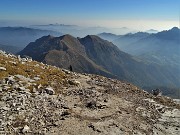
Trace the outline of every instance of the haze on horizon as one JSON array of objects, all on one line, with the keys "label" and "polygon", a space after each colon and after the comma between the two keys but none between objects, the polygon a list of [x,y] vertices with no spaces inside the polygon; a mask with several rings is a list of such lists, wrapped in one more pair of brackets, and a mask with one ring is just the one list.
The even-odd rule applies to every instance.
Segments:
[{"label": "haze on horizon", "polygon": [[116,28],[127,27],[132,29],[141,30],[146,30],[150,29],[163,30],[169,29],[175,26],[179,28],[180,22],[180,0],[28,0],[30,1],[22,0],[0,0],[0,26],[23,26],[45,24],[51,24],[55,23],[62,24],[76,25],[88,27],[98,27]]}]

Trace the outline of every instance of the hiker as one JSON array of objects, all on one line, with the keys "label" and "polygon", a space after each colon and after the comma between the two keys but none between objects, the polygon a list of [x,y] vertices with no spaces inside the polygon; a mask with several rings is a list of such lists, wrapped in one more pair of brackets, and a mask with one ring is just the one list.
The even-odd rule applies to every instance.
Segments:
[{"label": "hiker", "polygon": [[73,71],[72,66],[70,64],[69,70],[72,71]]}]

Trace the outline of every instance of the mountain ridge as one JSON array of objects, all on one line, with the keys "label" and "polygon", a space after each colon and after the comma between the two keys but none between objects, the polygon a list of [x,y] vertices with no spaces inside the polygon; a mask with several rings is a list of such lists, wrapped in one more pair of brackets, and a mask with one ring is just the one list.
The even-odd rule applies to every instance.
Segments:
[{"label": "mountain ridge", "polygon": [[[66,35],[59,37],[55,37],[45,36],[39,39],[38,39],[34,42],[30,43],[27,47],[26,51],[18,53],[22,55],[24,54],[25,55],[31,56],[34,60],[41,61],[45,63],[51,63],[51,64],[59,67],[63,67],[67,69],[68,69],[70,65],[72,65],[74,70],[80,72],[84,71],[89,72],[95,73],[102,72],[107,75],[112,76],[109,72],[104,69],[103,69],[97,65],[87,57],[86,58],[86,53],[83,46],[82,46],[77,38],[71,37],[73,36],[66,34],[68,35]],[[29,50],[33,50],[33,52],[29,52]],[[55,62],[57,61],[62,61],[60,62]],[[38,47],[38,48],[35,47],[39,46]]]}]

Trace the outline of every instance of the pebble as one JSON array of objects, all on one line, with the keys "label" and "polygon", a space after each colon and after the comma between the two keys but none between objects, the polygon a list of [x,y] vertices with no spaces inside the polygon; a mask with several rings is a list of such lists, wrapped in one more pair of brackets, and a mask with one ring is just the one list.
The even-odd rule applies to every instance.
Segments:
[{"label": "pebble", "polygon": [[24,133],[30,132],[28,131],[30,130],[29,126],[25,125],[22,131]]},{"label": "pebble", "polygon": [[46,88],[45,89],[46,93],[50,95],[54,95],[55,93],[52,87],[48,87]]},{"label": "pebble", "polygon": [[0,67],[0,71],[6,71],[6,68],[2,67]]}]

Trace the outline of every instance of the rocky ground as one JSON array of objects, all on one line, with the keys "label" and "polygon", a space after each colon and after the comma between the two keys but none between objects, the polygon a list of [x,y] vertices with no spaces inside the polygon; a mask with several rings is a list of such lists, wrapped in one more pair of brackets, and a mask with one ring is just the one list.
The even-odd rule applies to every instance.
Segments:
[{"label": "rocky ground", "polygon": [[23,134],[32,135],[30,134],[50,135],[48,134],[57,135],[115,135],[130,135],[134,134],[141,135],[178,135],[180,131],[180,104],[170,98],[162,96],[155,96],[142,90],[131,84],[124,82],[96,75],[74,73],[67,70],[58,68],[33,61],[30,59],[17,57],[1,51],[0,54],[0,135],[6,134],[8,135]]}]

